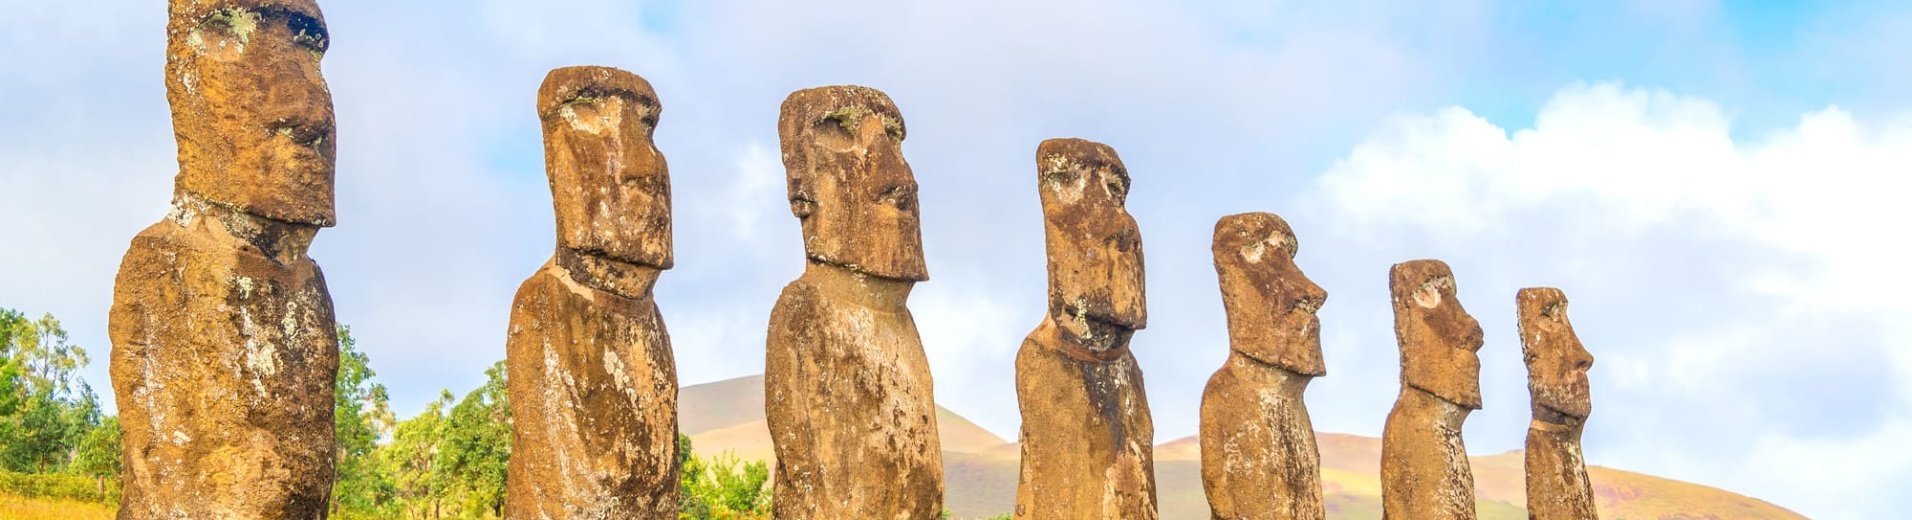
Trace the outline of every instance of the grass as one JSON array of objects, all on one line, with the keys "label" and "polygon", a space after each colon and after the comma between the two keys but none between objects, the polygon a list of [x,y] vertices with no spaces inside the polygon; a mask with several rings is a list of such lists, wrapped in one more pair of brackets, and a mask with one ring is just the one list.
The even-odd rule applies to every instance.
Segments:
[{"label": "grass", "polygon": [[24,498],[11,495],[0,494],[0,517],[9,520],[110,520],[114,518],[117,509],[99,503],[35,498]]}]

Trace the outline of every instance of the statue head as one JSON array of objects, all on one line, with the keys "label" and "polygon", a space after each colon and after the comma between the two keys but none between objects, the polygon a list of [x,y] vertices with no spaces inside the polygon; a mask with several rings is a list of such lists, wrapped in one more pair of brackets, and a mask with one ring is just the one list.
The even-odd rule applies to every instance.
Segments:
[{"label": "statue head", "polygon": [[673,266],[671,196],[667,164],[652,139],[661,106],[649,82],[634,74],[609,67],[579,66],[551,70],[538,91],[537,109],[544,135],[546,166],[555,209],[559,247],[586,255],[658,269],[669,269]]},{"label": "statue head", "polygon": [[321,11],[313,0],[170,0],[169,9],[166,86],[178,148],[179,173],[176,178],[176,197],[196,198],[232,210],[287,223],[324,227],[335,224],[334,191],[335,155],[334,118],[331,97],[320,70],[320,59],[330,43]]},{"label": "statue head", "polygon": [[801,223],[805,253],[811,261],[840,267],[880,278],[914,281],[928,280],[922,244],[916,181],[899,148],[906,135],[903,120],[890,98],[878,90],[857,86],[831,86],[795,91],[782,103],[778,128],[791,210]]},{"label": "statue head", "polygon": [[1480,363],[1477,353],[1483,343],[1483,333],[1478,321],[1466,312],[1457,298],[1453,274],[1445,263],[1437,260],[1417,260],[1394,265],[1390,271],[1390,288],[1395,318],[1395,329],[1401,353],[1403,383],[1465,408],[1477,410],[1482,407],[1479,383]]},{"label": "statue head", "polygon": [[1038,186],[1044,217],[1048,268],[1049,312],[1064,334],[1096,352],[1123,346],[1132,332],[1146,327],[1143,254],[1139,228],[1124,206],[1131,183],[1127,170],[1113,149],[1106,145],[1079,139],[1052,139],[1041,142],[1037,152]]},{"label": "statue head", "polygon": [[1320,343],[1320,325],[1316,313],[1325,302],[1327,293],[1303,274],[1293,261],[1298,249],[1296,238],[1288,223],[1275,214],[1258,212],[1225,216],[1216,223],[1212,249],[1222,292],[1233,349],[1258,361],[1301,375],[1321,376],[1326,374]]},{"label": "statue head", "polygon": [[1591,413],[1590,383],[1587,373],[1595,360],[1578,339],[1567,316],[1568,301],[1563,292],[1554,288],[1525,288],[1517,292],[1518,322],[1524,360],[1529,372],[1529,386],[1535,418],[1559,424],[1577,424]]}]

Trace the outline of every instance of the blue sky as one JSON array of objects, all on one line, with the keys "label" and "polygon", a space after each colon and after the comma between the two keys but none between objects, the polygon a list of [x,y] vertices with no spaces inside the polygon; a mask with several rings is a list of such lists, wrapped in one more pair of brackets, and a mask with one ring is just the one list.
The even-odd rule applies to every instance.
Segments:
[{"label": "blue sky", "polygon": [[[1016,431],[1013,351],[1042,315],[1043,259],[1032,150],[1043,137],[1087,137],[1116,147],[1136,179],[1130,202],[1148,251],[1151,325],[1135,339],[1162,441],[1192,434],[1202,384],[1225,356],[1227,340],[1207,242],[1215,219],[1230,212],[1275,211],[1295,224],[1302,268],[1332,295],[1321,313],[1329,375],[1310,386],[1309,403],[1320,429],[1376,436],[1398,386],[1384,274],[1391,263],[1433,256],[1455,265],[1462,301],[1487,327],[1483,381],[1486,405],[1467,425],[1469,449],[1488,454],[1521,447],[1528,403],[1512,320],[1515,289],[1550,284],[1568,292],[1577,329],[1597,359],[1587,453],[1592,462],[1724,487],[1822,518],[1894,517],[1893,494],[1912,487],[1912,455],[1895,440],[1912,437],[1912,310],[1896,263],[1912,147],[1912,10],[1887,3],[1649,1],[1589,2],[1189,2],[931,2],[725,0],[704,2],[324,0],[334,45],[323,62],[339,116],[339,226],[321,232],[312,253],[326,270],[341,321],[351,325],[403,413],[415,412],[441,388],[472,388],[502,352],[511,291],[549,256],[554,239],[532,96],[546,69],[582,63],[637,71],[655,85],[665,106],[657,137],[674,174],[677,263],[657,287],[686,385],[759,372],[769,305],[802,265],[796,222],[785,210],[774,123],[781,98],[797,88],[850,82],[883,89],[899,103],[911,132],[903,148],[919,180],[931,279],[911,299],[938,382],[939,402],[1008,438]],[[0,223],[0,306],[57,315],[97,360],[86,374],[104,394],[110,282],[129,238],[164,214],[175,166],[161,79],[164,7],[156,2],[106,1],[92,7],[0,0]]]}]

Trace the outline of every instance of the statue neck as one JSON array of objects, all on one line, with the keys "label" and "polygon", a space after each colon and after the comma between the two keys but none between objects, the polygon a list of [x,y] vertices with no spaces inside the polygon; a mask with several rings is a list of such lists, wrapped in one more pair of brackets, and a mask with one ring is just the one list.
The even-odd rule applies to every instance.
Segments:
[{"label": "statue neck", "polygon": [[820,292],[849,303],[875,310],[891,312],[905,311],[908,297],[916,281],[882,277],[812,260],[808,262],[801,278],[808,282]]},{"label": "statue neck", "polygon": [[1272,386],[1285,392],[1300,395],[1315,376],[1296,372],[1275,364],[1265,362],[1247,353],[1237,350],[1231,350],[1228,362],[1239,369],[1256,370],[1274,382]]},{"label": "statue neck", "polygon": [[1117,359],[1126,353],[1133,330],[1058,315],[1052,312],[1039,326],[1038,333],[1054,348],[1071,357],[1086,361],[1105,362]]},{"label": "statue neck", "polygon": [[200,197],[183,189],[178,189],[166,218],[185,229],[201,227],[253,246],[264,256],[282,265],[290,265],[305,259],[307,251],[318,230],[318,226],[280,221],[243,212],[226,205]]},{"label": "statue neck", "polygon": [[1472,410],[1464,406],[1447,400],[1427,391],[1411,386],[1404,385],[1399,400],[1401,405],[1405,405],[1412,409],[1436,411],[1436,419],[1442,424],[1457,432],[1461,429],[1465,419]]}]

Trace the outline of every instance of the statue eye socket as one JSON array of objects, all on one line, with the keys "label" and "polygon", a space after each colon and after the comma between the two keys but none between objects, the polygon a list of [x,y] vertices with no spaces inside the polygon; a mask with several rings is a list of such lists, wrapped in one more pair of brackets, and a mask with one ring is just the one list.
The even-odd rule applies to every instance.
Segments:
[{"label": "statue eye socket", "polygon": [[914,205],[914,190],[906,186],[899,185],[892,187],[884,192],[879,197],[880,201],[886,204],[891,205],[900,210],[909,211]]},{"label": "statue eye socket", "polygon": [[1105,185],[1110,196],[1118,200],[1125,200],[1130,188],[1130,182],[1126,175],[1115,171],[1110,171],[1103,174],[1106,180]]},{"label": "statue eye socket", "polygon": [[321,55],[329,48],[329,35],[321,22],[314,18],[300,14],[294,13],[287,17],[288,28],[293,36],[293,42]]}]

